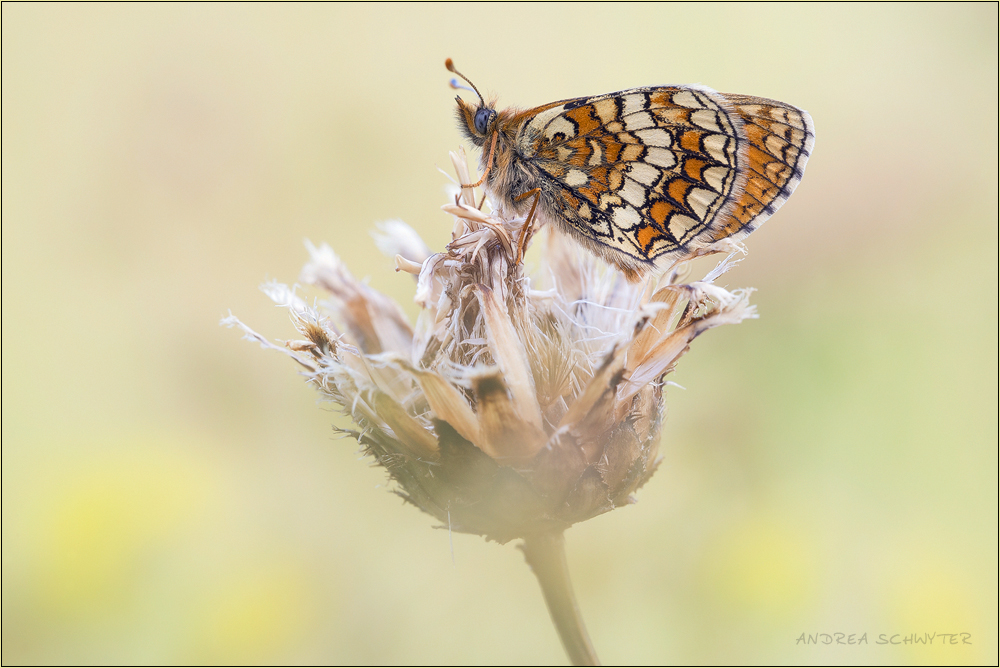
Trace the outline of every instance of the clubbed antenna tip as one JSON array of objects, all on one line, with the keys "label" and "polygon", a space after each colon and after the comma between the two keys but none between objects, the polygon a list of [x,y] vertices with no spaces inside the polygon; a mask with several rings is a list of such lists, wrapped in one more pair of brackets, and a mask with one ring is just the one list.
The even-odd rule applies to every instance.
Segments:
[{"label": "clubbed antenna tip", "polygon": [[[482,103],[485,107],[485,100],[473,83],[464,75],[456,69],[451,58],[447,58],[445,62],[446,68],[451,72],[462,78],[464,80],[472,87],[471,90],[476,93]],[[462,89],[466,87],[460,85],[453,79],[449,84],[454,88]]]}]

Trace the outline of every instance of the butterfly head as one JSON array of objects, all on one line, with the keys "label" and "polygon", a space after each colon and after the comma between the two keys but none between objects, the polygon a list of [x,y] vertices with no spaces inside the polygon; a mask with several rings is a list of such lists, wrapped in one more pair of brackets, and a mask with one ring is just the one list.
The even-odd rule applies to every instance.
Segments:
[{"label": "butterfly head", "polygon": [[482,147],[488,137],[494,132],[497,114],[492,103],[487,103],[471,81],[456,70],[450,57],[445,63],[448,70],[460,77],[470,85],[468,86],[461,85],[456,79],[452,79],[450,83],[453,88],[468,90],[475,93],[479,97],[479,101],[476,105],[468,103],[459,96],[456,97],[459,126],[471,141],[477,146]]}]

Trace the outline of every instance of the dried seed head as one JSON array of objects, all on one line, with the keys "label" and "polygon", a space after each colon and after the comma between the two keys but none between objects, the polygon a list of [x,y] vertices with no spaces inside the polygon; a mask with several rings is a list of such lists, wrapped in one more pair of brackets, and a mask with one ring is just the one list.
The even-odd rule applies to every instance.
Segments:
[{"label": "dried seed head", "polygon": [[[663,409],[662,382],[695,337],[709,328],[756,316],[745,291],[729,292],[711,283],[733,264],[733,253],[702,281],[679,285],[677,271],[662,277],[658,283],[633,284],[558,232],[548,229],[540,274],[533,283],[515,259],[523,219],[502,219],[476,209],[470,189],[443,209],[455,217],[453,239],[444,253],[430,254],[414,232],[398,220],[388,226],[379,245],[397,256],[397,265],[419,273],[416,300],[422,309],[415,328],[411,328],[396,303],[353,278],[328,246],[313,247],[301,280],[325,290],[330,298],[319,308],[309,307],[285,286],[270,284],[265,289],[275,301],[288,307],[303,340],[275,346],[232,317],[225,322],[242,327],[248,336],[295,358],[319,391],[349,414],[358,428],[350,432],[398,484],[403,497],[456,531],[480,534],[500,542],[568,526],[627,503],[656,468]],[[452,157],[461,182],[472,183],[463,152]]]}]

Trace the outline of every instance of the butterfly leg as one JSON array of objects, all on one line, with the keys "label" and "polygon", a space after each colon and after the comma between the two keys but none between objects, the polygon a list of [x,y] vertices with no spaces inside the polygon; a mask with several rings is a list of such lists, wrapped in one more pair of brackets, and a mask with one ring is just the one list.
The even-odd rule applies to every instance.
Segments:
[{"label": "butterfly leg", "polygon": [[[496,146],[498,134],[494,133],[491,142],[490,151],[487,160],[486,168],[481,178],[476,183],[470,184],[460,184],[461,189],[468,188],[472,189],[482,185],[485,181],[492,167],[494,153]],[[484,192],[477,209],[481,210],[486,198],[486,193]],[[458,199],[456,196],[456,204],[458,203]]]},{"label": "butterfly leg", "polygon": [[523,259],[526,246],[530,238],[533,225],[536,208],[540,198],[541,188],[535,188],[522,194],[515,198],[515,203],[522,201],[530,197],[534,198],[528,215],[518,237],[518,250],[516,263],[520,263]]},{"label": "butterfly leg", "polygon": [[481,178],[476,183],[470,184],[460,184],[461,188],[475,188],[480,186],[485,182],[492,167],[494,152],[496,147],[498,134],[494,132],[485,170]]}]

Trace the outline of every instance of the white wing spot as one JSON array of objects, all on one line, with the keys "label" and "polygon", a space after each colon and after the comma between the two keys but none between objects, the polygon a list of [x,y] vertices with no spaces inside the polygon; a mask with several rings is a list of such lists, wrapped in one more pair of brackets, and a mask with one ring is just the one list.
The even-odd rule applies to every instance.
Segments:
[{"label": "white wing spot", "polygon": [[608,237],[612,236],[612,231],[611,222],[602,217],[595,220],[589,221],[592,229],[600,236],[604,237]]},{"label": "white wing spot", "polygon": [[575,126],[567,119],[563,117],[557,117],[549,123],[545,130],[545,138],[550,140],[557,134],[561,133],[567,138],[571,138],[576,136]]},{"label": "white wing spot", "polygon": [[716,112],[709,110],[700,110],[692,113],[690,118],[693,123],[704,129],[716,132],[722,132],[722,131],[717,122]]},{"label": "white wing spot", "polygon": [[616,226],[624,230],[629,230],[637,225],[641,222],[641,217],[638,211],[630,206],[622,206],[614,208],[612,217]]},{"label": "white wing spot", "polygon": [[653,129],[640,130],[634,133],[640,140],[644,144],[648,146],[665,147],[670,147],[673,142],[673,138],[670,133],[663,129],[659,128],[651,128]]},{"label": "white wing spot", "polygon": [[663,237],[658,237],[650,247],[647,252],[652,256],[658,255],[661,250],[671,250],[677,246],[665,236]]},{"label": "white wing spot", "polygon": [[618,191],[622,198],[631,204],[636,207],[642,207],[646,201],[646,189],[641,185],[635,181],[629,178],[625,182],[623,186]]},{"label": "white wing spot", "polygon": [[613,100],[609,98],[606,98],[593,103],[593,107],[598,117],[604,125],[606,125],[616,119],[618,114],[617,106]]},{"label": "white wing spot", "polygon": [[604,193],[599,197],[599,209],[603,211],[622,205],[622,198],[614,194]]},{"label": "white wing spot", "polygon": [[639,93],[635,93],[624,96],[623,100],[623,105],[622,116],[626,116],[633,113],[643,110],[646,100],[646,95]]},{"label": "white wing spot", "polygon": [[679,241],[682,241],[687,232],[693,228],[700,225],[699,222],[687,216],[676,214],[670,217],[668,227],[670,232],[673,237]]},{"label": "white wing spot", "polygon": [[706,169],[702,172],[704,180],[713,188],[720,193],[723,191],[723,184],[730,172],[729,168],[721,166],[717,166]]},{"label": "white wing spot", "polygon": [[672,100],[674,104],[688,108],[699,109],[703,108],[702,104],[694,95],[691,91],[683,90],[673,94]]},{"label": "white wing spot", "polygon": [[629,163],[628,172],[629,177],[646,186],[651,186],[659,177],[661,173],[660,170],[653,166],[644,162],[634,162]]},{"label": "white wing spot", "polygon": [[592,155],[588,162],[592,166],[598,166],[603,163],[604,151],[602,144],[599,142],[591,140],[589,144],[592,150]]},{"label": "white wing spot", "polygon": [[531,119],[528,125],[528,128],[538,133],[542,132],[549,121],[558,116],[565,110],[565,105],[558,105],[554,107],[541,112]]},{"label": "white wing spot", "polygon": [[655,127],[656,124],[651,116],[648,112],[643,111],[625,117],[626,130],[632,131]]},{"label": "white wing spot", "polygon": [[578,187],[586,184],[589,180],[586,173],[577,169],[571,169],[564,178],[564,182],[571,187]]},{"label": "white wing spot", "polygon": [[726,152],[727,137],[719,134],[714,134],[704,137],[703,144],[706,150],[715,161],[725,164],[729,164],[731,162]]},{"label": "white wing spot", "polygon": [[717,198],[717,194],[707,190],[698,188],[694,188],[688,193],[687,200],[688,204],[702,222],[706,219],[707,211]]},{"label": "white wing spot", "polygon": [[665,168],[671,168],[675,166],[676,162],[676,158],[673,152],[664,148],[648,148],[644,160],[649,164]]}]

